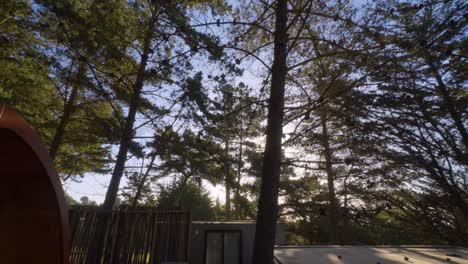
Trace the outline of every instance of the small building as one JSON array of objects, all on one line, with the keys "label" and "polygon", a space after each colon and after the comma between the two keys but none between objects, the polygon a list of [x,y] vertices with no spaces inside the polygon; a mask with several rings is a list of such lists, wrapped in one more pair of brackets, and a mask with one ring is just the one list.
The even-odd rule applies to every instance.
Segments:
[{"label": "small building", "polygon": [[[191,228],[190,248],[189,257],[189,264],[251,264],[256,225],[255,221],[212,222],[193,221]],[[276,227],[276,240],[275,244],[280,245],[284,245],[285,241],[284,224],[278,223]]]}]

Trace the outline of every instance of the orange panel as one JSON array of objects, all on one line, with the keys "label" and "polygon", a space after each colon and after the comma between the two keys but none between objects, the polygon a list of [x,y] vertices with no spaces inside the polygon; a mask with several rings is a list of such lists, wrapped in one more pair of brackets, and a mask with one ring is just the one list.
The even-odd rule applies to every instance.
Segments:
[{"label": "orange panel", "polygon": [[9,107],[0,105],[0,263],[40,263],[57,264],[68,263],[68,224],[66,207],[64,195],[59,178],[52,161],[44,145],[36,133],[18,113]]}]

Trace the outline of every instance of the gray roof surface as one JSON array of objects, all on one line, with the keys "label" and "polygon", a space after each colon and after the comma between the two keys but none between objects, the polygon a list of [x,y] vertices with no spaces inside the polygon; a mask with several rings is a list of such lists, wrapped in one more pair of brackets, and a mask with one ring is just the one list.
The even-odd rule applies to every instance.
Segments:
[{"label": "gray roof surface", "polygon": [[279,247],[275,248],[275,256],[278,261],[283,264],[378,264],[393,264],[397,263],[414,264],[439,264],[443,263],[468,264],[468,248],[452,247],[424,246],[321,246],[299,247],[290,246],[292,247]]}]

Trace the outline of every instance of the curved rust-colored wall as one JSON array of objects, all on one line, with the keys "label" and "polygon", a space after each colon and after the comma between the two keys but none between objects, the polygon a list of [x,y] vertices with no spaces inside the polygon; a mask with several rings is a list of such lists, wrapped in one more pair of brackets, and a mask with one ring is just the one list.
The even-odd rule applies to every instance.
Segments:
[{"label": "curved rust-colored wall", "polygon": [[44,145],[34,131],[16,111],[0,104],[0,263],[39,263],[58,264],[68,263],[68,222],[64,195],[59,178],[49,155]]}]

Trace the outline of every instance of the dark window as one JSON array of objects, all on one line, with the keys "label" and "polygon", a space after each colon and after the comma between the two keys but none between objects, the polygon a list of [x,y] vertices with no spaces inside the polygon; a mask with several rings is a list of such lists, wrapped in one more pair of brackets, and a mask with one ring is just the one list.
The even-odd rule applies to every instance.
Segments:
[{"label": "dark window", "polygon": [[241,264],[241,231],[206,231],[205,252],[205,264]]}]

